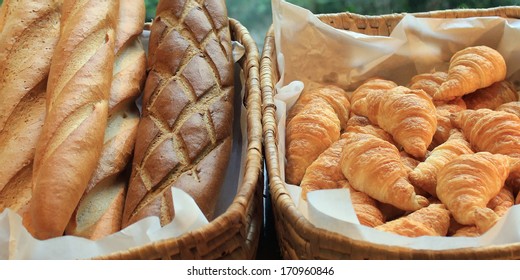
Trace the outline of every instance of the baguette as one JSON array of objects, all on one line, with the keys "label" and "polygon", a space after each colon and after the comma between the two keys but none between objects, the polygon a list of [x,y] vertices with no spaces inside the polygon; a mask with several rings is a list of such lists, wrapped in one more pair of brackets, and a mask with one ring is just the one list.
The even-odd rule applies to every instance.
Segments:
[{"label": "baguette", "polygon": [[123,217],[123,227],[127,226],[147,216],[159,216],[162,226],[171,221],[175,214],[171,192],[171,186],[182,189],[192,196],[208,220],[212,219],[219,191],[230,156],[232,140],[233,96],[233,67],[229,28],[225,2],[221,0],[207,1],[163,1],[158,4],[156,17],[151,28],[148,66],[149,70],[143,98],[143,114],[138,130],[130,181]]},{"label": "baguette", "polygon": [[61,0],[49,0],[33,1],[29,0],[17,1],[5,0],[0,11],[0,77],[0,96],[2,100],[0,104],[0,132],[4,127],[8,119],[13,113],[22,99],[32,90],[48,77],[50,60],[55,46],[58,40]]},{"label": "baguette", "polygon": [[0,77],[0,97],[2,101],[0,105],[0,157],[2,164],[0,170],[0,192],[11,183],[20,171],[31,165],[34,158],[36,143],[42,129],[45,112],[45,94],[52,53],[58,41],[60,29],[59,21],[60,17],[61,1],[51,0],[27,1],[14,1],[6,0],[1,7],[0,12]]},{"label": "baguette", "polygon": [[140,0],[129,0],[120,2],[118,25],[116,31],[116,60],[114,66],[114,73],[110,92],[108,125],[106,129],[103,150],[98,164],[83,196],[64,233],[92,239],[98,239],[120,230],[128,177],[125,170],[131,159],[140,115],[135,102],[143,88],[146,75],[146,58],[144,49],[138,37],[142,33],[145,16],[144,2]]},{"label": "baguette", "polygon": [[104,131],[108,116],[108,101],[113,69],[115,40],[114,30],[116,25],[119,1],[71,1],[64,1],[61,22],[61,35],[52,58],[47,90],[46,113],[43,129],[36,148],[33,170],[33,193],[29,208],[28,218],[23,220],[27,228],[35,238],[46,239],[62,235],[97,165],[103,145]]}]

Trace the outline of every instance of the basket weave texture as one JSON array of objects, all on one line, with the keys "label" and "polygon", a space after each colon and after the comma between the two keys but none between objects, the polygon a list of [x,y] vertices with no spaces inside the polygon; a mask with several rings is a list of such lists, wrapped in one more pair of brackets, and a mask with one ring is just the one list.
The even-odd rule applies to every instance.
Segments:
[{"label": "basket weave texture", "polygon": [[[182,259],[186,260],[203,259],[251,259],[255,258],[261,231],[263,219],[262,193],[263,189],[263,156],[262,143],[261,100],[259,73],[259,53],[256,44],[245,27],[235,19],[230,18],[229,23],[232,39],[242,44],[245,48],[245,55],[238,63],[244,74],[245,84],[245,95],[243,101],[247,111],[247,128],[248,134],[245,167],[242,182],[232,203],[225,212],[200,229],[186,233],[179,237],[155,242],[144,246],[133,248],[108,255],[98,257],[98,259]],[[241,94],[237,90],[235,94]]]},{"label": "basket weave texture", "polygon": [[[520,259],[520,243],[509,244],[497,246],[443,250],[423,250],[392,246],[381,245],[352,239],[343,235],[315,227],[299,212],[288,193],[281,176],[277,143],[278,133],[276,123],[276,106],[274,105],[275,85],[279,78],[276,59],[275,40],[272,25],[265,38],[263,51],[260,62],[260,70],[263,106],[263,130],[265,155],[269,180],[269,190],[272,200],[277,236],[283,258],[288,259]],[[369,35],[389,36],[393,29],[406,14],[404,13],[373,16],[368,16],[349,13],[339,13],[335,14],[320,14],[317,18],[333,27]],[[421,13],[413,13],[415,17],[430,18],[459,18],[493,16],[516,19],[520,18],[520,6],[506,6],[487,9],[463,9],[436,11]]]}]

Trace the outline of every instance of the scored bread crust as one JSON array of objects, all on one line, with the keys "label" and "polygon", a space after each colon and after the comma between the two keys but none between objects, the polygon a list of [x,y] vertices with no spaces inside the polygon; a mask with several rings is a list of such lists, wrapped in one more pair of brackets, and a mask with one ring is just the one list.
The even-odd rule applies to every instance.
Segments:
[{"label": "scored bread crust", "polygon": [[135,102],[142,90],[146,76],[146,54],[138,36],[143,32],[143,23],[145,19],[145,9],[143,0],[126,0],[120,2],[118,22],[116,32],[115,49],[116,56],[110,93],[108,122],[105,132],[104,146],[96,169],[89,182],[86,190],[65,231],[66,235],[74,235],[94,239],[98,239],[120,230],[128,177],[126,168],[131,160],[140,116]]},{"label": "scored bread crust", "polygon": [[100,156],[108,114],[108,101],[114,61],[114,30],[116,25],[119,1],[108,1],[79,0],[64,2],[61,21],[61,35],[52,59],[47,88],[46,115],[42,132],[36,149],[33,172],[33,196],[29,206],[28,230],[38,239],[45,239],[62,235],[92,175]]},{"label": "scored bread crust", "polygon": [[218,195],[230,157],[232,140],[233,106],[233,65],[231,53],[231,43],[225,2],[220,0],[206,1],[180,0],[168,1],[162,0],[157,7],[157,15],[151,27],[149,47],[148,75],[144,91],[142,119],[139,125],[130,181],[123,217],[123,228],[147,216],[159,216],[162,225],[172,221],[174,214],[171,187],[178,187],[190,194],[209,220],[212,219]]},{"label": "scored bread crust", "polygon": [[[16,185],[15,181],[20,179],[17,174],[23,169],[31,165],[34,158],[36,143],[42,129],[45,112],[45,94],[52,54],[58,41],[60,30],[60,17],[61,1],[51,0],[38,0],[12,1],[6,0],[1,7],[0,12],[0,77],[0,96],[2,100],[0,104],[0,157],[2,164],[0,171],[0,204],[9,205],[13,203],[4,201],[3,188],[12,188]],[[21,172],[26,175],[31,172]],[[8,198],[13,201],[17,198]],[[0,206],[0,211],[4,210]]]}]

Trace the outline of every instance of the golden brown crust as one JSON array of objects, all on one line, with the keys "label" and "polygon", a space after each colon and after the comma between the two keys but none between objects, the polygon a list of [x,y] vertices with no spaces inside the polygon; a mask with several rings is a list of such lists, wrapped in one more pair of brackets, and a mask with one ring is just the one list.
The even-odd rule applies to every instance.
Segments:
[{"label": "golden brown crust", "polygon": [[148,67],[149,71],[145,87],[143,101],[143,116],[138,129],[129,188],[126,199],[123,220],[123,228],[144,217],[152,215],[161,217],[161,225],[170,222],[174,214],[171,187],[175,186],[187,190],[193,197],[208,219],[212,219],[213,210],[230,156],[231,147],[233,115],[233,64],[231,54],[231,42],[225,5],[224,1],[178,1],[160,1],[157,8],[157,15],[151,27]]},{"label": "golden brown crust", "polygon": [[37,87],[28,93],[20,102],[16,108],[15,112],[9,117],[3,130],[0,131],[0,158],[4,159],[0,172],[0,191],[11,183],[13,179],[20,170],[32,164],[34,156],[36,145],[42,129],[45,115],[45,95],[46,79]]},{"label": "golden brown crust", "polygon": [[505,103],[511,102],[518,101],[518,97],[515,89],[513,84],[506,80],[495,82],[490,86],[485,88],[479,89],[472,93],[463,96],[464,101],[467,107],[467,109],[471,109],[475,110],[485,108],[489,109],[494,110],[501,105]]},{"label": "golden brown crust", "polygon": [[487,207],[491,209],[500,217],[504,216],[508,209],[514,205],[514,197],[512,191],[509,187],[504,186],[500,190],[498,194],[488,202]]},{"label": "golden brown crust", "polygon": [[386,223],[380,226],[377,226],[376,229],[401,235],[410,237],[429,236],[446,236],[450,223],[450,212],[441,204],[432,204],[427,207],[415,211],[408,215]]},{"label": "golden brown crust", "polygon": [[32,196],[32,164],[29,164],[17,172],[10,181],[8,185],[0,191],[0,213],[7,208],[17,212],[21,217],[27,210],[27,208]]},{"label": "golden brown crust", "polygon": [[446,206],[450,211],[457,222],[463,225],[476,225],[478,229],[481,233],[486,231],[495,224],[499,217],[493,210],[486,207],[490,200],[498,195],[508,175],[511,161],[510,157],[498,154],[493,154],[486,152],[478,152],[480,153],[462,155],[447,163],[439,172],[437,178],[437,193],[438,197]]},{"label": "golden brown crust", "polygon": [[359,100],[364,98],[369,92],[383,90],[388,90],[398,86],[397,85],[394,81],[387,80],[380,78],[371,78],[373,79],[369,79],[359,86],[352,94],[350,101],[352,105]]},{"label": "golden brown crust", "polygon": [[291,120],[287,125],[286,130],[286,156],[287,160],[285,169],[286,181],[291,184],[299,185],[303,177],[308,166],[323,152],[333,143],[340,138],[340,122],[332,106],[325,99],[316,99],[308,104],[295,116]]},{"label": "golden brown crust", "polygon": [[350,103],[348,99],[345,91],[340,88],[335,86],[330,85],[328,86],[324,86],[304,91],[293,106],[289,111],[287,117],[287,124],[291,121],[293,117],[300,113],[303,108],[309,103],[318,98],[324,100],[332,106],[337,115],[340,122],[340,127],[345,130],[350,113]]},{"label": "golden brown crust", "polygon": [[520,101],[513,101],[515,102],[511,102],[505,103],[496,108],[497,111],[502,111],[510,113],[515,115],[519,117],[520,119]]},{"label": "golden brown crust", "polygon": [[432,149],[441,144],[447,141],[451,134],[451,130],[455,128],[451,121],[450,116],[454,113],[459,112],[466,109],[466,105],[461,98],[458,98],[461,102],[452,103],[452,102],[440,105],[436,107],[437,127],[430,146]]},{"label": "golden brown crust", "polygon": [[60,29],[59,22],[61,5],[61,1],[46,1],[4,1],[0,11],[0,76],[4,77],[0,81],[0,95],[3,99],[0,103],[0,157],[3,161],[0,171],[0,191],[12,183],[17,184],[13,181],[21,170],[32,164],[37,141],[40,135],[45,114],[45,94],[52,53],[58,40]]},{"label": "golden brown crust", "polygon": [[103,145],[104,130],[99,128],[106,127],[108,112],[108,102],[114,59],[114,31],[117,19],[118,1],[90,1],[77,5],[71,1],[63,7],[65,18],[62,17],[61,36],[52,59],[47,89],[46,116],[41,136],[36,149],[33,172],[33,196],[29,209],[31,224],[29,228],[34,236],[40,240],[62,235],[69,220],[80,199],[97,164]]},{"label": "golden brown crust", "polygon": [[433,97],[435,93],[438,89],[442,83],[446,81],[448,77],[448,73],[441,71],[435,71],[431,73],[425,73],[416,75],[412,77],[409,83],[408,87],[411,89],[416,89],[416,90],[420,89],[424,91],[431,97]]},{"label": "golden brown crust", "polygon": [[451,58],[448,71],[448,78],[440,87],[433,97],[434,100],[451,100],[457,97],[472,93],[478,89],[490,86],[494,83],[504,80],[506,76],[506,65],[504,59],[500,53],[493,49],[486,46],[475,46],[465,48],[455,53]]},{"label": "golden brown crust", "polygon": [[396,147],[388,142],[369,134],[349,133],[345,135],[346,143],[343,149],[340,165],[343,173],[354,189],[365,193],[380,202],[387,203],[404,210],[417,210],[429,204],[428,200],[421,196],[416,195],[414,188],[407,180],[407,169],[402,163],[400,154]]},{"label": "golden brown crust", "polygon": [[449,139],[444,143],[436,147],[429,155],[424,162],[419,163],[418,165],[409,175],[410,182],[415,186],[419,187],[426,191],[430,194],[436,196],[437,174],[443,166],[461,154],[466,154],[473,153],[469,144],[461,133],[453,129]]},{"label": "golden brown crust", "polygon": [[60,18],[61,0],[39,0],[37,1],[4,1],[0,18],[1,25],[0,32],[0,77],[0,95],[3,99],[0,103],[0,132],[4,127],[9,117],[16,112],[17,106],[24,97],[45,81],[48,75],[53,52],[58,41],[60,30],[59,22]]},{"label": "golden brown crust", "polygon": [[423,158],[426,154],[427,149],[431,142],[437,126],[437,119],[435,113],[435,108],[430,98],[423,90],[411,90],[405,87],[400,86],[387,90],[372,91],[363,98],[353,103],[351,109],[356,114],[368,117],[371,122],[377,125],[392,135],[394,140],[403,147],[406,152],[417,158]]},{"label": "golden brown crust", "polygon": [[451,236],[456,237],[477,237],[481,235],[481,234],[476,226],[464,226],[460,228]]},{"label": "golden brown crust", "polygon": [[373,227],[381,224],[385,221],[383,215],[376,205],[376,201],[364,193],[353,190],[341,171],[340,160],[343,147],[347,139],[340,139],[334,143],[326,150],[308,167],[300,185],[302,189],[302,197],[307,201],[307,193],[316,190],[345,188],[349,190],[353,207],[358,219],[362,225]]},{"label": "golden brown crust", "polygon": [[367,117],[360,116],[352,116],[347,123],[347,127],[345,131],[348,132],[352,132],[370,134],[389,142],[395,145],[397,145],[390,134],[382,129],[370,123]]},{"label": "golden brown crust", "polygon": [[491,153],[508,155],[514,157],[520,157],[520,118],[515,115],[501,111],[495,111],[488,109],[480,109],[478,110],[467,110],[461,111],[451,116],[454,126],[461,129],[464,135],[471,145],[474,151],[486,151]]}]

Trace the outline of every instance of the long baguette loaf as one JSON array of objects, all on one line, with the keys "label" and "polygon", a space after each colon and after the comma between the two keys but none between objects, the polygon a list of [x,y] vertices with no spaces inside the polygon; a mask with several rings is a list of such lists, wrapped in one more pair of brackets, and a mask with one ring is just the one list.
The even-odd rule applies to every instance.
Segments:
[{"label": "long baguette loaf", "polygon": [[52,0],[24,1],[12,1],[8,0],[3,2],[0,12],[0,78],[0,147],[0,158],[2,162],[0,169],[0,192],[11,182],[18,172],[32,164],[37,140],[41,132],[45,111],[45,90],[53,51],[59,38],[60,26],[59,22],[60,18],[61,1]]},{"label": "long baguette loaf", "polygon": [[129,225],[144,217],[154,215],[159,217],[163,225],[171,221],[174,215],[171,187],[181,188],[191,195],[207,217],[211,220],[231,151],[233,107],[233,65],[226,7],[224,0],[188,1],[175,0],[171,1],[161,0],[157,7],[157,15],[151,27],[149,51],[149,72],[145,87],[142,119],[139,126],[132,168],[132,173],[123,216],[123,226]]},{"label": "long baguette loaf", "polygon": [[29,208],[28,229],[37,239],[45,239],[62,235],[96,167],[103,146],[104,130],[106,126],[108,114],[108,101],[114,61],[114,32],[117,20],[119,1],[105,0],[90,0],[84,1],[66,0],[63,5],[60,40],[53,55],[47,88],[46,113],[43,130],[36,149],[33,171],[33,193]]},{"label": "long baguette loaf", "polygon": [[109,113],[108,124],[106,129],[103,150],[95,172],[89,182],[86,190],[66,229],[65,234],[80,236],[92,239],[98,239],[120,230],[128,177],[125,170],[129,163],[133,152],[140,115],[135,102],[142,90],[146,75],[146,57],[144,49],[138,37],[142,33],[145,16],[145,9],[143,0],[127,0],[120,3],[118,25],[116,31],[116,58],[114,66],[114,74],[110,92]]}]

